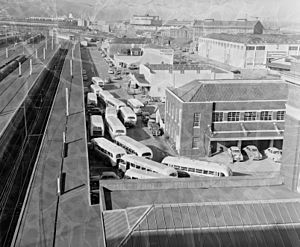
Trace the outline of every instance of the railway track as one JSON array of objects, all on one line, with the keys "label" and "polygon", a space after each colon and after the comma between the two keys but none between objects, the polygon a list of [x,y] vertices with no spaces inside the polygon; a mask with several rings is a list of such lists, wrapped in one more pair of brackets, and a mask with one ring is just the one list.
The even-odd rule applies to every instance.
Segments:
[{"label": "railway track", "polygon": [[39,150],[53,101],[55,95],[59,84],[59,80],[66,54],[68,50],[67,47],[62,47],[54,58],[53,68],[48,70],[40,85],[33,94],[29,95],[29,98],[24,102],[23,107],[19,109],[16,117],[20,119],[16,123],[15,130],[8,146],[6,144],[6,150],[2,150],[0,158],[0,234],[0,246],[9,246],[13,236],[15,227],[17,223],[21,210],[34,164]]}]

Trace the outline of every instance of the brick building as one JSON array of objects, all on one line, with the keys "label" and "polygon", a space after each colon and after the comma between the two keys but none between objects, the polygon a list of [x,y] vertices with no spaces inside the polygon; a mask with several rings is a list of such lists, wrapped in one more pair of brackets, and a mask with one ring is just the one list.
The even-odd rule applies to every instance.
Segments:
[{"label": "brick building", "polygon": [[281,80],[209,80],[205,81],[195,80],[179,88],[167,88],[166,93],[165,130],[175,145],[176,149],[180,155],[189,156],[205,156],[218,151],[221,148],[225,149],[233,145],[243,147],[250,144],[254,144],[260,149],[264,149],[270,146],[282,147],[284,128],[285,106],[287,98],[287,85]]}]

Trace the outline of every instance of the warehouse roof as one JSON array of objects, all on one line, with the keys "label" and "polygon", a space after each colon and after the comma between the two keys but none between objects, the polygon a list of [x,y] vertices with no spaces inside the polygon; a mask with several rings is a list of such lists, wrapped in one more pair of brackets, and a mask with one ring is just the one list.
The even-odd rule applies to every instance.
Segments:
[{"label": "warehouse roof", "polygon": [[107,246],[147,246],[156,243],[156,246],[219,246],[221,243],[227,246],[300,246],[300,241],[298,236],[300,219],[298,215],[300,208],[300,201],[296,199],[294,200],[274,200],[239,202],[192,203],[186,204],[176,204],[145,206],[120,210],[104,211],[104,219],[106,232]]},{"label": "warehouse roof", "polygon": [[177,88],[168,88],[172,92],[185,102],[205,102],[210,101],[214,102],[221,101],[242,101],[257,100],[287,100],[287,87],[286,83],[281,80],[212,80],[195,80],[181,87]]},{"label": "warehouse roof", "polygon": [[168,64],[145,64],[146,67],[153,71],[158,70],[198,70],[210,70],[217,73],[223,73],[227,71],[225,71],[209,65],[207,64],[172,64],[174,65]]},{"label": "warehouse roof", "polygon": [[237,43],[250,44],[268,44],[266,43],[273,44],[300,44],[300,35],[293,35],[271,34],[249,34],[241,33],[237,34],[219,33],[213,33],[207,35],[206,38],[214,39],[219,40]]},{"label": "warehouse roof", "polygon": [[250,28],[254,28],[254,26],[258,23],[262,23],[259,21],[252,21],[244,20],[230,21],[226,21],[210,19],[208,20],[195,20],[193,24],[193,26],[208,27],[222,27],[227,28],[231,27]]},{"label": "warehouse roof", "polygon": [[191,26],[193,22],[194,21],[188,20],[179,20],[175,19],[173,20],[169,20],[162,26]]}]

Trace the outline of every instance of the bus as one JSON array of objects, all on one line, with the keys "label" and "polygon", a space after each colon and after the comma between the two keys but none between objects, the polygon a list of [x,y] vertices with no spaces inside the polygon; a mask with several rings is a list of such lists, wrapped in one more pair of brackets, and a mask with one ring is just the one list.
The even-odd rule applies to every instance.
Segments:
[{"label": "bus", "polygon": [[104,90],[99,86],[94,84],[91,84],[90,86],[93,93],[95,93],[98,97],[99,95],[99,93]]},{"label": "bus", "polygon": [[107,101],[109,98],[114,98],[114,96],[109,92],[104,90],[99,92],[99,97],[104,101],[105,105]]},{"label": "bus", "polygon": [[128,136],[117,136],[115,139],[115,143],[119,146],[120,146],[124,149],[125,149],[128,154],[132,154],[149,159],[151,159],[153,158],[153,154],[151,149],[145,145],[140,142],[139,142]]},{"label": "bus", "polygon": [[125,135],[126,135],[126,129],[125,127],[117,117],[109,116],[107,117],[106,115],[105,120],[106,118],[106,123],[108,130],[109,133],[112,139],[115,139],[116,136]]},{"label": "bus", "polygon": [[178,173],[177,172],[174,168],[166,166],[162,164],[149,159],[145,159],[145,158],[130,154],[129,154],[122,156],[119,162],[119,169],[121,169],[124,173],[129,169],[133,168],[149,172],[157,173],[168,176],[174,177],[178,177]]},{"label": "bus", "polygon": [[109,107],[109,106],[105,108],[105,116],[107,117],[112,116],[117,118],[117,110],[113,107]]},{"label": "bus", "polygon": [[103,87],[104,85],[104,81],[99,77],[92,77],[91,80],[93,84],[98,86]]},{"label": "bus", "polygon": [[88,93],[87,96],[87,107],[96,107],[98,103],[97,99],[97,95],[94,93]]},{"label": "bus", "polygon": [[127,100],[127,104],[137,115],[142,113],[142,109],[140,108],[144,107],[144,104],[138,100],[134,98],[129,99]]},{"label": "bus", "polygon": [[232,176],[232,172],[230,168],[225,165],[213,162],[197,160],[190,159],[185,157],[181,157],[167,156],[162,160],[162,164],[166,165],[173,168],[177,170],[185,171],[191,175],[200,176],[219,177],[223,177]]},{"label": "bus", "polygon": [[137,121],[137,117],[136,115],[130,107],[125,107],[127,106],[120,108],[119,113],[120,118],[122,121],[125,127],[132,127],[136,126]]},{"label": "bus", "polygon": [[90,118],[90,136],[93,137],[97,137],[104,136],[104,124],[102,116],[98,115],[91,115]]},{"label": "bus", "polygon": [[112,166],[116,166],[119,162],[121,157],[125,155],[126,155],[126,151],[124,149],[110,141],[102,137],[98,138],[93,138],[91,141],[93,149],[96,153],[109,159]]},{"label": "bus", "polygon": [[109,98],[106,101],[107,106],[111,106],[116,108],[117,110],[118,111],[119,111],[121,107],[125,107],[126,106],[125,103],[124,103],[118,99],[117,99],[113,97]]},{"label": "bus", "polygon": [[130,168],[130,169],[126,171],[124,175],[124,179],[158,179],[175,178],[173,177],[164,175],[159,173],[149,172],[139,169],[134,168]]}]

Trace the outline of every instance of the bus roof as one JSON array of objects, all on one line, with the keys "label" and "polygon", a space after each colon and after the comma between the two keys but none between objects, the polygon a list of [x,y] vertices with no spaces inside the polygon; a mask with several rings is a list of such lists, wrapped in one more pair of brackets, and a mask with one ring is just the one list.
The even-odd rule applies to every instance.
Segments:
[{"label": "bus roof", "polygon": [[113,98],[109,98],[109,101],[114,104],[124,105],[124,108],[126,106],[125,103],[120,100],[116,98],[112,97]]},{"label": "bus roof", "polygon": [[117,115],[117,111],[116,108],[109,106],[107,106],[105,110],[105,114],[113,114]]},{"label": "bus roof", "polygon": [[153,170],[156,171],[160,171],[171,172],[169,173],[176,171],[176,170],[163,164],[156,162],[152,160],[141,157],[134,155],[128,154],[123,156],[122,155],[122,159],[130,162],[139,163],[143,163],[144,165],[144,166],[148,167]]},{"label": "bus roof", "polygon": [[100,126],[102,127],[104,125],[102,116],[98,115],[91,115],[91,124],[93,124],[95,126]]},{"label": "bus roof", "polygon": [[91,84],[90,87],[94,89],[97,89],[103,91],[103,90],[100,86],[95,84]]},{"label": "bus roof", "polygon": [[165,164],[171,163],[175,165],[182,166],[189,168],[193,168],[200,169],[209,170],[218,172],[222,171],[226,172],[230,171],[230,168],[225,165],[213,162],[207,161],[198,160],[192,159],[186,157],[170,156],[166,156],[162,161],[162,163],[167,163]]},{"label": "bus roof", "polygon": [[149,172],[142,170],[133,168],[129,168],[125,173],[125,176],[142,176],[146,179],[151,179],[168,178],[172,178],[172,177],[158,173]]},{"label": "bus roof", "polygon": [[146,152],[151,152],[152,154],[152,150],[148,147],[142,143],[137,141],[134,139],[128,136],[117,136],[115,139],[115,141],[117,141],[123,144],[124,142],[129,148],[143,150]]},{"label": "bus roof", "polygon": [[125,107],[120,108],[120,111],[124,114],[135,116],[136,116],[136,115],[130,107],[125,106]]},{"label": "bus roof", "polygon": [[101,82],[103,82],[103,79],[99,77],[92,77],[92,79],[91,77],[92,81]]},{"label": "bus roof", "polygon": [[126,129],[125,127],[119,119],[120,118],[118,118],[114,116],[107,116],[106,119],[106,121],[109,125],[118,129],[124,129],[126,133]]},{"label": "bus roof", "polygon": [[126,152],[123,148],[108,140],[102,137],[100,138],[94,138],[90,141],[97,143],[96,144],[104,148],[106,148],[112,150],[112,152],[126,154]]},{"label": "bus roof", "polygon": [[113,95],[108,91],[102,90],[99,94],[103,95],[105,97],[112,97],[113,99]]},{"label": "bus roof", "polygon": [[126,101],[129,102],[135,107],[144,107],[144,104],[137,99],[133,98],[129,99]]},{"label": "bus roof", "polygon": [[90,100],[91,99],[97,100],[97,95],[96,94],[91,92],[92,93],[88,93],[87,96]]}]

